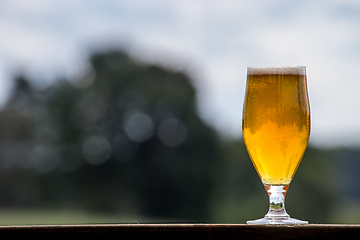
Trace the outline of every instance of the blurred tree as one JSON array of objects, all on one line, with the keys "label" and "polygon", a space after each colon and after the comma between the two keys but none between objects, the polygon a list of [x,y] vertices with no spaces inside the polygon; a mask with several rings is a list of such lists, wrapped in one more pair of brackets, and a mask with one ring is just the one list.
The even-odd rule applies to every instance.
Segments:
[{"label": "blurred tree", "polygon": [[212,201],[213,206],[211,212],[212,221],[216,222],[231,223],[244,223],[248,220],[263,217],[268,208],[267,201],[267,195],[259,178],[252,164],[242,139],[240,140],[227,140],[222,142],[222,153],[224,160],[224,166],[217,172],[217,180]]},{"label": "blurred tree", "polygon": [[317,149],[309,146],[305,153],[302,161],[289,188],[287,196],[287,210],[289,214],[297,218],[308,220],[311,223],[329,223],[335,207],[341,197],[338,194],[339,188],[335,158],[330,150]]},{"label": "blurred tree", "polygon": [[51,87],[41,90],[33,88],[28,80],[21,76],[16,79],[16,87],[7,109],[2,112],[10,117],[9,110],[19,114],[26,113],[25,129],[20,128],[21,118],[17,119],[19,133],[13,132],[12,135],[23,134],[22,138],[29,138],[32,146],[27,151],[26,164],[19,166],[34,169],[41,173],[41,198],[44,204],[59,206],[65,204],[80,208],[113,212],[133,211],[152,216],[178,219],[203,220],[208,218],[208,202],[214,183],[214,174],[222,163],[217,134],[202,122],[196,111],[195,91],[186,73],[173,71],[159,66],[148,65],[134,61],[120,50],[94,54],[90,59],[92,69],[79,79],[59,80]]}]

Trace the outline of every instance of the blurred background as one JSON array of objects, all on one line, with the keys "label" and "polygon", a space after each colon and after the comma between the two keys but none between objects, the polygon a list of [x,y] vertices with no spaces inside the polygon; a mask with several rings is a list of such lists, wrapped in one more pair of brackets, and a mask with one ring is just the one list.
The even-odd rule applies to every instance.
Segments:
[{"label": "blurred background", "polygon": [[312,130],[309,146],[287,194],[287,211],[291,216],[314,223],[360,223],[360,98],[359,90],[360,42],[360,2],[348,0],[306,1],[266,0],[244,1],[106,0],[68,0],[58,1],[36,0],[3,0],[0,4],[0,224],[150,223],[173,222],[243,223],[247,220],[263,217],[268,208],[267,195],[247,155],[241,132],[242,105],[244,96],[247,66],[306,65],[312,117]]}]

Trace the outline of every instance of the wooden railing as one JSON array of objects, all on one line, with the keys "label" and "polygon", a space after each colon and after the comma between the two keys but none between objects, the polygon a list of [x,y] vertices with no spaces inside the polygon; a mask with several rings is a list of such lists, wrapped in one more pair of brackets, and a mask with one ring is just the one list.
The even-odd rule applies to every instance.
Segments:
[{"label": "wooden railing", "polygon": [[360,225],[352,225],[314,224],[294,226],[283,226],[279,225],[267,226],[262,226],[239,224],[107,224],[102,224],[98,225],[47,225],[25,226],[0,226],[0,237],[12,237],[19,236],[29,238],[29,237],[46,238],[51,240],[56,239],[87,239],[91,238],[102,239],[119,239],[123,240],[130,239],[145,239],[156,240],[163,239],[172,240],[183,239],[188,240],[195,239],[200,240],[205,239],[209,239],[213,240],[218,239],[226,240],[237,239],[301,239],[340,239],[344,240],[351,239],[360,239]]}]

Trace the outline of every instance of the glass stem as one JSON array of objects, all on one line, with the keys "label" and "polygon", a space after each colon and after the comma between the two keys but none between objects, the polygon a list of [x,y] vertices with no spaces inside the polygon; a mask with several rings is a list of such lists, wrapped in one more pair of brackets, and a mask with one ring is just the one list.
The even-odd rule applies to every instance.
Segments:
[{"label": "glass stem", "polygon": [[265,218],[277,220],[287,219],[291,217],[286,213],[285,206],[285,198],[289,185],[264,185],[269,197],[269,210],[268,212],[265,216]]}]

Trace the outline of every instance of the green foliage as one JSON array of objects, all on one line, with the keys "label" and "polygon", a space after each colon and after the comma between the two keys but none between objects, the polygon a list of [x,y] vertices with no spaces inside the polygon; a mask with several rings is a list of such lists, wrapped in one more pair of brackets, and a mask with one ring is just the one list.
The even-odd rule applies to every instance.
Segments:
[{"label": "green foliage", "polygon": [[297,172],[289,188],[287,196],[287,207],[288,213],[299,218],[307,220],[312,223],[329,223],[331,216],[333,213],[333,209],[339,200],[340,196],[337,195],[338,189],[336,178],[335,160],[330,151],[328,151],[312,148],[313,147],[308,147]]},{"label": "green foliage", "polygon": [[[136,62],[120,51],[93,54],[90,60],[92,68],[82,79],[61,80],[44,91],[32,88],[30,82],[23,77],[16,78],[16,88],[4,114],[10,117],[9,111],[21,113],[28,112],[25,125],[20,122],[21,118],[15,121],[19,125],[29,126],[22,133],[21,141],[27,139],[29,147],[23,164],[18,164],[20,168],[33,169],[43,174],[33,177],[40,180],[35,183],[41,192],[34,192],[41,204],[52,207],[73,206],[86,210],[133,214],[139,212],[148,216],[200,220],[208,219],[208,203],[215,181],[213,174],[222,163],[217,134],[202,122],[195,109],[195,91],[186,73],[172,71],[159,66],[146,65]],[[17,176],[22,182],[28,179]],[[19,144],[20,140],[12,143],[14,146]]]},{"label": "green foliage", "polygon": [[266,213],[268,206],[268,202],[267,195],[246,151],[244,143],[242,140],[234,140],[230,141],[224,141],[222,145],[222,154],[224,157],[224,166],[217,174],[217,183],[214,191],[212,211],[212,221],[216,222],[231,223],[245,223],[245,221],[252,218],[261,217]]}]

